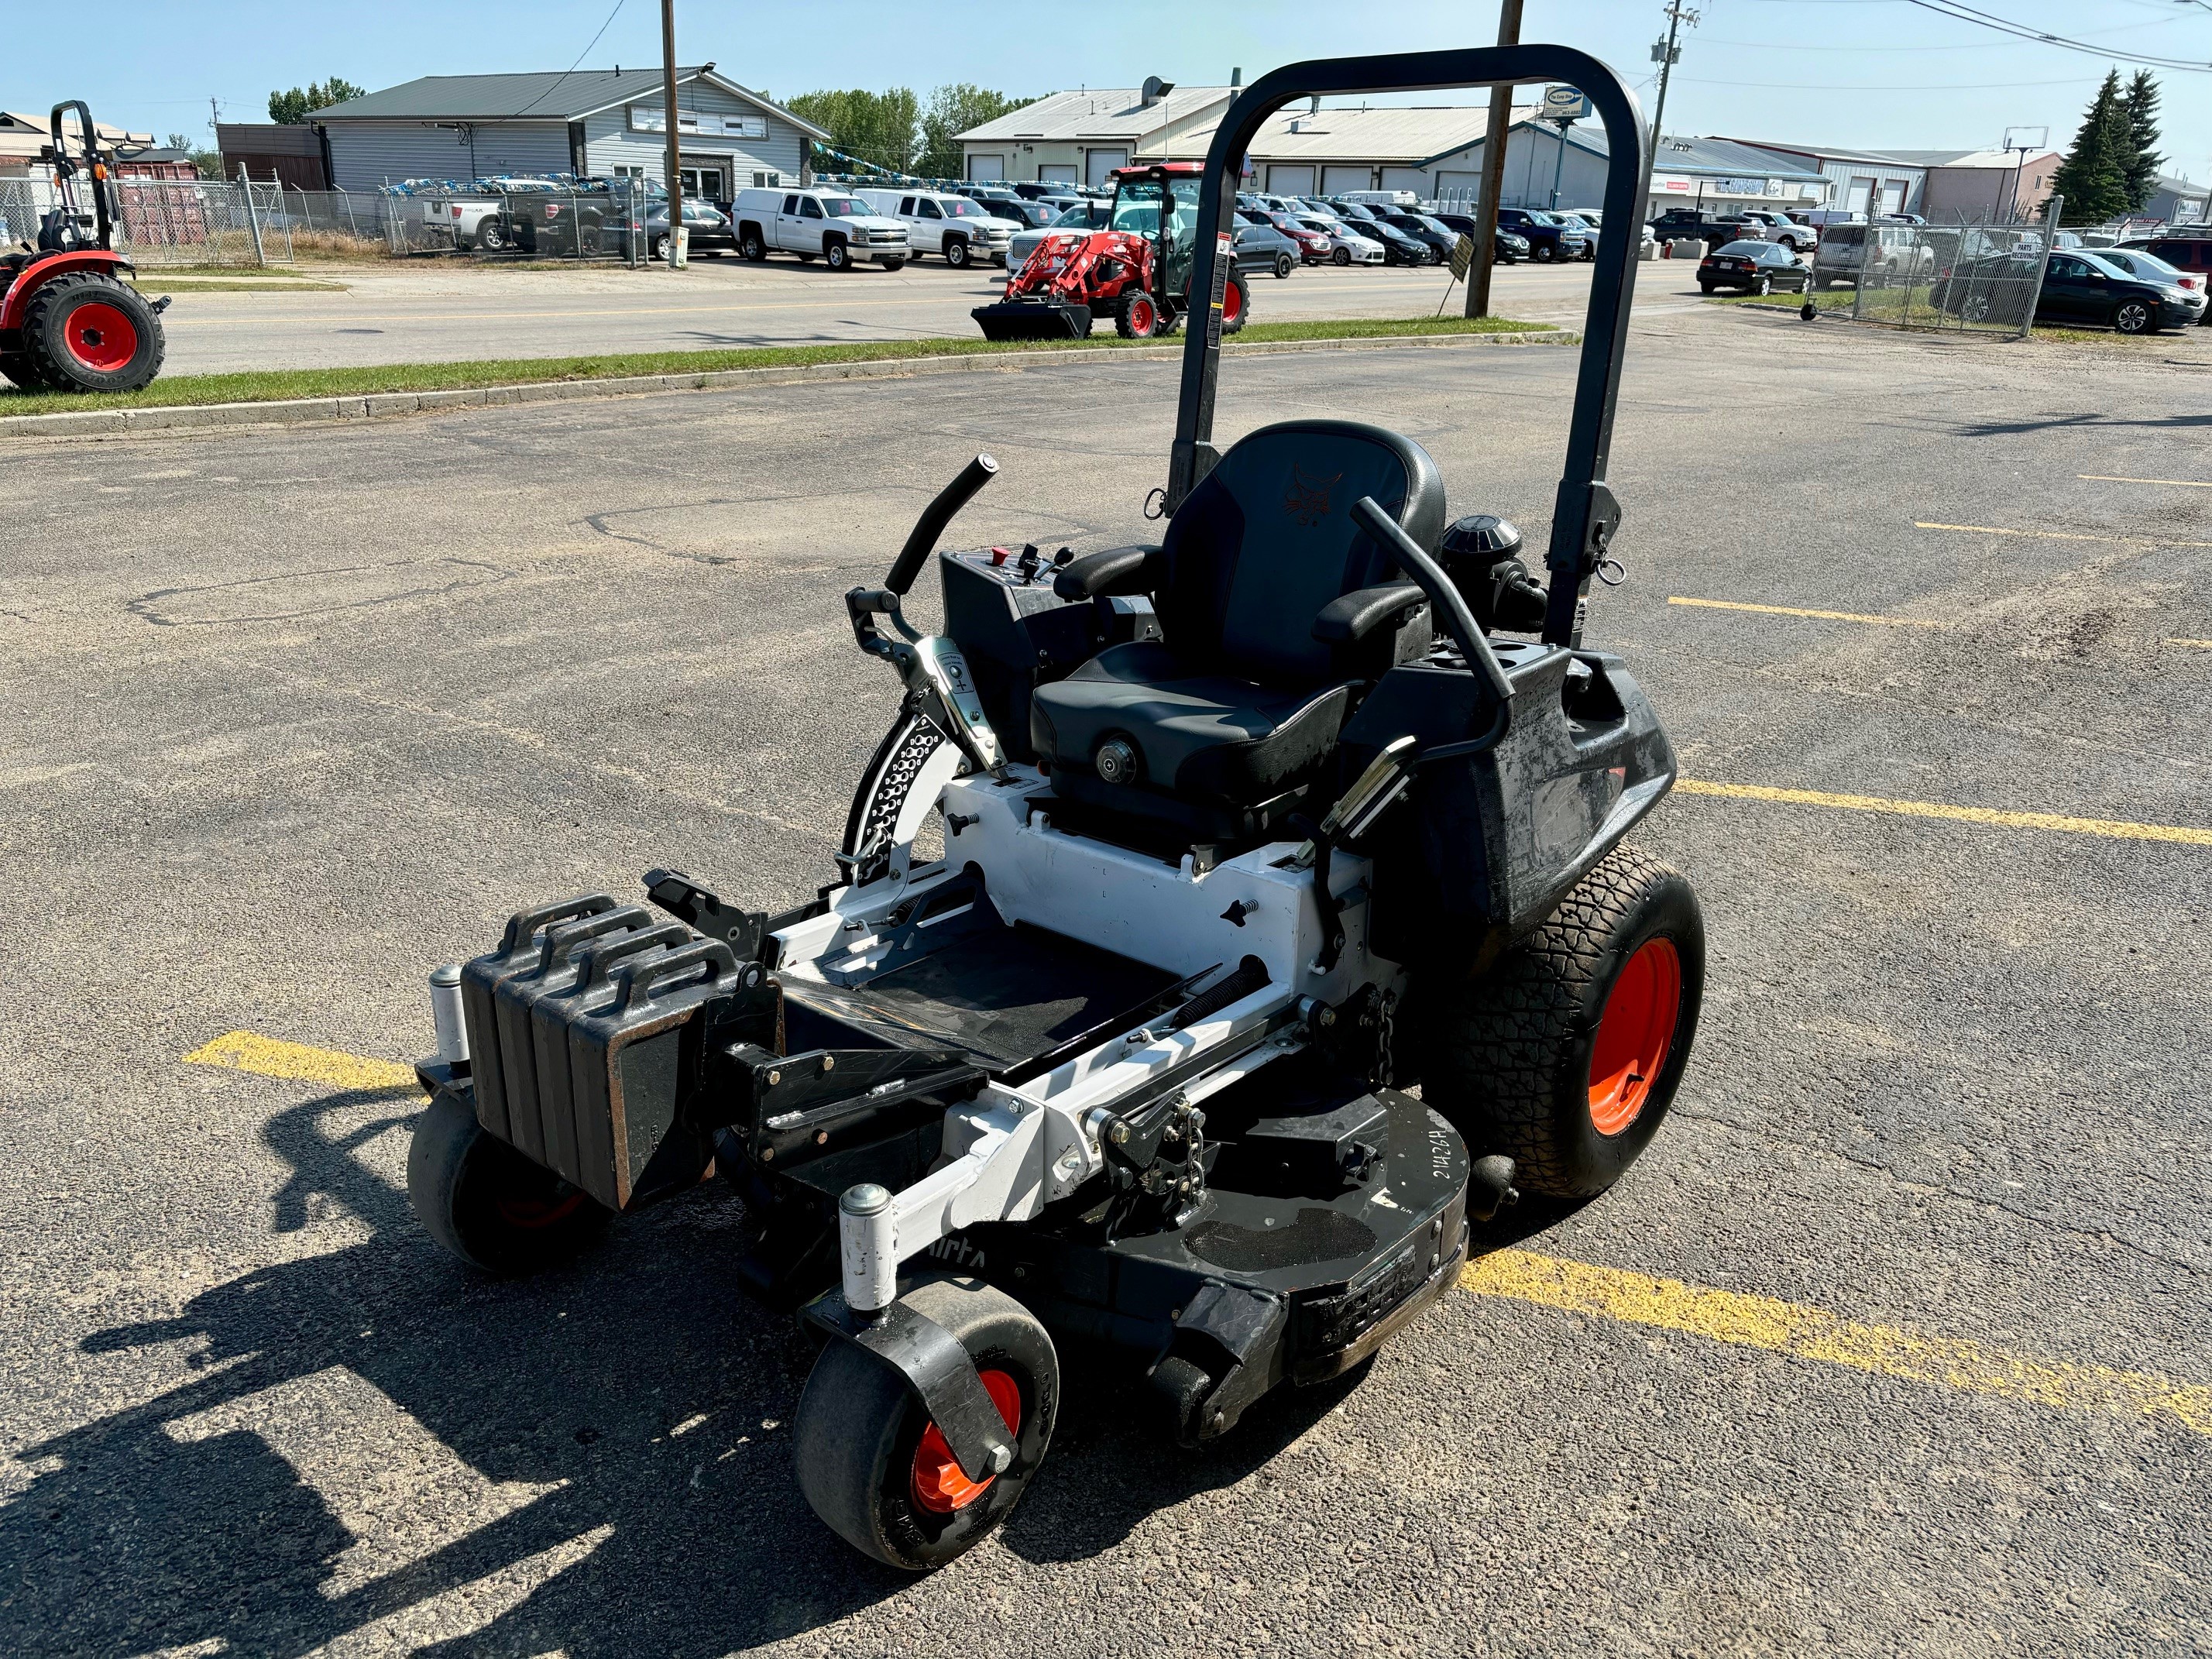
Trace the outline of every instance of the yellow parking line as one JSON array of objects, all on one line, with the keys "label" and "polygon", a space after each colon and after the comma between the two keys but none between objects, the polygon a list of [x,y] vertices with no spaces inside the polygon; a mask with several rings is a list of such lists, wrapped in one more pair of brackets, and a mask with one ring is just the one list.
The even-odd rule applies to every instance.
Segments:
[{"label": "yellow parking line", "polygon": [[2077,475],[2078,478],[2092,481],[2125,482],[2134,483],[2212,489],[2212,482],[2120,477],[2116,475]]},{"label": "yellow parking line", "polygon": [[2114,536],[2041,530],[1984,526],[1916,520],[1914,527],[2002,537],[2141,545],[2197,548],[2212,547],[2212,542],[2171,539],[2163,538]]},{"label": "yellow parking line", "polygon": [[186,1063],[227,1068],[270,1077],[311,1082],[352,1091],[381,1091],[404,1088],[419,1094],[421,1087],[411,1066],[270,1038],[247,1030],[234,1030],[219,1036],[183,1058]]},{"label": "yellow parking line", "polygon": [[2176,637],[2165,639],[2164,644],[2212,650],[2212,640],[2182,638]]},{"label": "yellow parking line", "polygon": [[1952,625],[1947,621],[1847,612],[1669,595],[1667,602],[1671,605],[1716,609],[1870,624],[1942,629]]},{"label": "yellow parking line", "polygon": [[1902,1327],[1850,1322],[1826,1311],[1764,1296],[1725,1291],[1509,1249],[1476,1259],[1462,1273],[1462,1287],[1474,1293],[1662,1329],[1879,1375],[2058,1409],[2124,1419],[2173,1422],[2198,1435],[2212,1437],[2212,1387],[2182,1383],[2157,1374],[2028,1358],[1970,1340],[1926,1335]]},{"label": "yellow parking line", "polygon": [[[1966,1340],[1923,1335],[1902,1328],[1850,1323],[1819,1310],[1783,1301],[1508,1249],[1474,1260],[1463,1269],[1460,1286],[1468,1291],[1691,1334],[1878,1374],[2061,1408],[2122,1417],[2170,1418],[2195,1432],[2212,1437],[2212,1388],[2179,1383],[2159,1375],[2028,1358]],[[360,1091],[418,1087],[411,1066],[234,1030],[183,1057],[186,1062]]]},{"label": "yellow parking line", "polygon": [[2212,829],[2087,818],[2040,812],[2012,811],[1682,778],[1674,786],[1681,793],[1967,822],[1999,826],[2046,830],[2113,838],[2212,846]]}]

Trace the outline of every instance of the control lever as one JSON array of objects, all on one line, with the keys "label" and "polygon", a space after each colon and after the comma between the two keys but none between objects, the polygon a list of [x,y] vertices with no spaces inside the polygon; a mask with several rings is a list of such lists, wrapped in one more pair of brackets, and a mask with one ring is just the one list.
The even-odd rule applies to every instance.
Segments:
[{"label": "control lever", "polygon": [[1311,866],[1320,844],[1345,842],[1357,838],[1376,822],[1404,790],[1413,774],[1414,737],[1405,734],[1383,747],[1320,822],[1313,838],[1303,842],[1292,861],[1298,868]]}]

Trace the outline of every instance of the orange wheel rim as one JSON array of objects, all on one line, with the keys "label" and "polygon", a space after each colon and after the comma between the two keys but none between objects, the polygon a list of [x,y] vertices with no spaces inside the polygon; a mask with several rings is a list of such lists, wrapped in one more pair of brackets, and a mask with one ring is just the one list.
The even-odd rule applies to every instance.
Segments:
[{"label": "orange wheel rim", "polygon": [[1223,313],[1224,322],[1233,323],[1241,316],[1243,307],[1243,294],[1240,287],[1233,282],[1225,285]]},{"label": "orange wheel rim", "polygon": [[[915,1453],[910,1484],[913,1500],[919,1508],[934,1514],[951,1515],[977,1500],[994,1481],[994,1475],[978,1481],[969,1480],[961,1469],[938,1426],[933,1422],[927,1425]],[[1007,1371],[987,1369],[978,1374],[1011,1433],[1018,1434],[1021,1398],[1018,1383]]]},{"label": "orange wheel rim", "polygon": [[137,351],[137,332],[129,316],[119,308],[99,301],[80,305],[68,314],[63,327],[70,355],[87,367],[100,372],[113,372],[127,366]]},{"label": "orange wheel rim", "polygon": [[1668,1056],[1681,1006],[1682,974],[1679,954],[1669,939],[1654,938],[1639,947],[1622,969],[1609,994],[1593,1045],[1589,1081],[1589,1105],[1592,1123],[1601,1135],[1618,1136],[1638,1119]]}]

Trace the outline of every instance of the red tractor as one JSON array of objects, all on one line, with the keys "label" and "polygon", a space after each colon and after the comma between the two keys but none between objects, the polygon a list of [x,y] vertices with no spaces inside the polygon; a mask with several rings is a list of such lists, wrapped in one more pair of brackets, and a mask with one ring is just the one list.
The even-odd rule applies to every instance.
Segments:
[{"label": "red tractor", "polygon": [[[87,105],[75,100],[53,107],[51,143],[40,155],[53,169],[60,204],[42,216],[35,247],[27,243],[0,255],[0,375],[30,391],[119,392],[140,389],[156,377],[166,349],[160,315],[167,300],[150,303],[121,279],[134,266],[112,249],[114,216],[108,153],[103,152]],[[72,157],[64,131],[64,113],[76,112],[82,155]]]},{"label": "red tractor", "polygon": [[[1144,338],[1169,334],[1190,308],[1190,287],[1201,166],[1197,162],[1171,161],[1117,170],[1113,203],[1104,230],[1051,232],[1007,282],[1002,301],[972,312],[988,339],[997,341],[1088,337],[1097,317],[1109,314],[1122,337]],[[1216,263],[1226,274],[1220,301],[1220,327],[1224,335],[1241,330],[1249,312],[1249,294],[1231,254]]]}]

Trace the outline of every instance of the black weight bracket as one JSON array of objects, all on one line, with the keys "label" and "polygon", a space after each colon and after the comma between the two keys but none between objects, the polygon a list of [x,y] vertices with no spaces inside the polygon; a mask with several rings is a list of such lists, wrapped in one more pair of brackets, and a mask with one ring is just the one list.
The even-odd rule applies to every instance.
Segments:
[{"label": "black weight bracket", "polygon": [[764,1169],[786,1170],[816,1157],[880,1138],[942,1114],[948,1103],[971,1097],[988,1074],[958,1051],[945,1049],[817,1049],[785,1056],[752,1042],[737,1042],[720,1050],[711,1097],[720,1103],[702,1128],[732,1127],[751,1160]]},{"label": "black weight bracket", "polygon": [[740,962],[757,962],[768,930],[767,913],[745,911],[726,902],[682,872],[657,868],[647,872],[642,878],[649,902],[684,921],[707,938],[728,945]]}]

